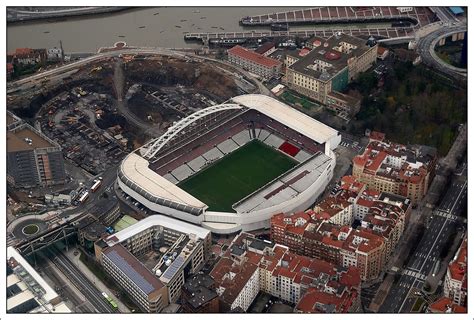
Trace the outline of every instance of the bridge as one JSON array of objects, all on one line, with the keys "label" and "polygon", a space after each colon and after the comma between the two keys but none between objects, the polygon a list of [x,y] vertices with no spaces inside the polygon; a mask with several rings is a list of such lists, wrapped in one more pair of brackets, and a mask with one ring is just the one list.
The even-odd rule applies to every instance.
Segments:
[{"label": "bridge", "polygon": [[427,65],[456,79],[463,80],[467,80],[467,69],[458,68],[447,63],[438,56],[435,51],[435,47],[440,44],[443,45],[446,38],[449,37],[453,37],[456,39],[464,39],[465,34],[467,31],[467,26],[463,24],[453,23],[434,31],[421,38],[417,44],[417,51],[419,52],[423,62]]}]

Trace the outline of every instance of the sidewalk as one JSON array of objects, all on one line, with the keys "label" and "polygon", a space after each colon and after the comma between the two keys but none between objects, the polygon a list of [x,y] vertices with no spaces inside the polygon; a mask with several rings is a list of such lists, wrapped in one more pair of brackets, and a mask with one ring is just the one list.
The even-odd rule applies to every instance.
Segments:
[{"label": "sidewalk", "polygon": [[[109,297],[116,301],[120,313],[132,313],[106,286],[103,282],[94,275],[89,269],[80,259],[81,252],[76,249],[71,249],[65,253],[78,268],[83,272],[84,276],[90,280],[96,287],[99,290],[106,293]],[[74,255],[74,252],[78,252],[77,256]]]}]

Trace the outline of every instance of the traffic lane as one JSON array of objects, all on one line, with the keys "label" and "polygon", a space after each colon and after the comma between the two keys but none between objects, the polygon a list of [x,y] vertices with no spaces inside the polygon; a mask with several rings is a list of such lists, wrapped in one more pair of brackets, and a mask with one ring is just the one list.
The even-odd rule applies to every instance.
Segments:
[{"label": "traffic lane", "polygon": [[404,297],[408,294],[410,288],[415,280],[414,278],[404,274],[401,277],[395,289],[392,285],[392,289],[379,310],[379,312],[385,313],[389,313],[398,312],[403,302]]},{"label": "traffic lane", "polygon": [[[95,203],[103,192],[99,192],[104,190],[113,185],[116,179],[117,173],[118,165],[117,165],[110,168],[103,173],[102,174],[102,184],[100,188],[95,192],[90,192],[89,199],[85,203],[80,205],[77,207],[67,210],[63,211],[60,215],[62,217],[79,214],[88,210],[95,206]],[[91,184],[91,180],[88,184]],[[100,175],[96,176],[99,177]]]},{"label": "traffic lane", "polygon": [[75,278],[79,285],[83,287],[86,290],[91,303],[93,303],[95,308],[100,312],[107,312],[114,313],[115,311],[109,303],[104,300],[101,293],[81,272],[62,252],[57,251],[56,256],[52,259],[58,259],[66,269],[71,276]]}]

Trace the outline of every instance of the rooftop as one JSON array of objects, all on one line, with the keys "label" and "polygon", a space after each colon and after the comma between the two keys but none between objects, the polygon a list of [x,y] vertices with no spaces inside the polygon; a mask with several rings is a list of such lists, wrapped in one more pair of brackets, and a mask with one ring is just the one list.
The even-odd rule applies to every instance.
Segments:
[{"label": "rooftop", "polygon": [[145,230],[155,226],[162,226],[166,228],[178,231],[185,234],[194,234],[201,239],[205,239],[210,233],[210,231],[195,225],[175,219],[162,215],[156,214],[139,221],[128,227],[106,238],[105,240],[110,247],[118,243],[122,242],[135,235]]},{"label": "rooftop", "polygon": [[[14,272],[7,277],[7,287],[17,286],[10,297],[7,302],[7,309],[10,309],[32,299],[36,300],[41,299],[41,309],[35,309],[35,312],[49,312],[70,313],[71,311],[65,304],[57,293],[53,289],[23,257],[16,249],[10,246],[6,250],[8,265],[9,269]],[[28,287],[26,284],[28,281]]]},{"label": "rooftop", "polygon": [[188,295],[187,302],[191,304],[194,308],[198,308],[203,305],[216,298],[217,294],[214,289],[214,280],[208,275],[200,274],[196,274],[187,279],[183,287],[184,292]]},{"label": "rooftop", "polygon": [[[289,68],[301,73],[323,81],[327,81],[347,67],[347,60],[351,58],[360,56],[370,49],[366,44],[364,40],[344,34],[339,34],[326,39],[319,37],[314,37],[308,40],[307,46],[313,49],[309,53],[302,51],[291,55],[300,59],[289,67]],[[313,68],[312,65],[319,61],[324,67]]]},{"label": "rooftop", "polygon": [[260,54],[237,45],[227,51],[230,54],[236,55],[244,59],[252,61],[263,66],[271,68],[271,67],[275,67],[281,65],[281,62],[277,60],[267,57],[264,56]]},{"label": "rooftop", "polygon": [[275,43],[271,42],[267,42],[257,48],[255,51],[256,53],[264,55],[262,54],[264,54],[271,49],[275,47]]},{"label": "rooftop", "polygon": [[429,308],[433,313],[467,313],[467,309],[464,307],[454,303],[450,298],[446,297],[442,297],[430,305]]},{"label": "rooftop", "polygon": [[268,116],[319,143],[322,144],[339,135],[338,131],[322,123],[271,97],[258,94],[248,94],[232,98],[233,101],[249,108],[254,109]]},{"label": "rooftop", "polygon": [[118,268],[143,292],[148,295],[157,290],[161,289],[163,286],[162,282],[156,277],[133,255],[120,244],[117,244],[104,250],[103,249],[103,254],[111,260],[117,268]]},{"label": "rooftop", "polygon": [[7,132],[7,148],[8,152],[12,152],[32,150],[42,148],[57,147],[57,145],[42,135],[35,129],[27,124],[23,124],[15,129]]},{"label": "rooftop", "polygon": [[467,237],[465,237],[455,256],[449,265],[449,270],[452,278],[458,281],[464,281],[467,277]]}]

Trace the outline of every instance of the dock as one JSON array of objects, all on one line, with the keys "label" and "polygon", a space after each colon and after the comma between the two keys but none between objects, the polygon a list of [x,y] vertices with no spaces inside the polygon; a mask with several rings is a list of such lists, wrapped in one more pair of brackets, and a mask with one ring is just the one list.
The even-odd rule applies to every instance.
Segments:
[{"label": "dock", "polygon": [[415,25],[423,26],[437,20],[435,14],[427,7],[412,7],[412,11],[401,12],[395,7],[355,7],[346,6],[342,7],[320,7],[289,11],[266,14],[244,17],[240,20],[240,24],[248,26],[258,26],[271,25],[272,23],[295,24],[340,23],[345,23],[352,22],[357,23],[387,21],[410,21]]},{"label": "dock", "polygon": [[413,34],[415,30],[415,27],[400,28],[387,27],[389,28],[354,28],[349,26],[346,28],[344,27],[340,28],[317,30],[312,29],[295,31],[272,31],[220,32],[194,33],[189,33],[185,34],[184,39],[187,41],[202,41],[205,45],[212,39],[251,39],[266,38],[289,37],[293,38],[296,37],[308,38],[316,35],[325,38],[329,37],[338,32],[349,34],[355,36],[375,36],[381,38],[396,38],[409,36]]}]

